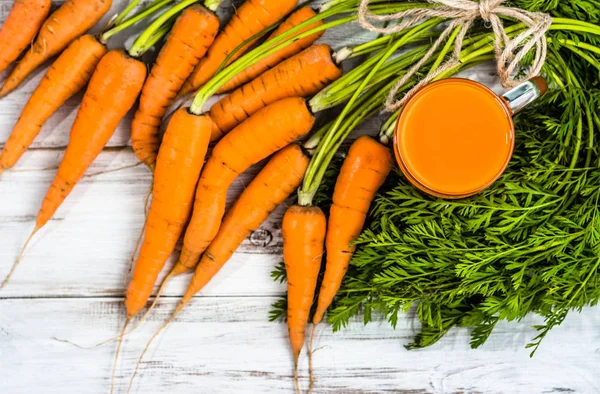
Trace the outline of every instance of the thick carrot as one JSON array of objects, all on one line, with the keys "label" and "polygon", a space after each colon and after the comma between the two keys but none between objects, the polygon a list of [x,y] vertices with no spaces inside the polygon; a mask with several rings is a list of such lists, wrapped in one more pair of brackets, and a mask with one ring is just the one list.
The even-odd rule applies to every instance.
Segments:
[{"label": "thick carrot", "polygon": [[299,393],[298,378],[298,364],[299,356],[305,340],[305,334],[311,307],[313,303],[323,253],[323,249],[326,231],[326,217],[319,207],[295,205],[289,208],[284,217],[282,225],[283,241],[283,255],[286,268],[288,287],[288,293],[287,297],[288,305],[287,321],[292,352],[294,360],[294,374],[297,391]]},{"label": "thick carrot", "polygon": [[319,293],[317,308],[312,320],[314,325],[319,324],[338,291],[355,249],[353,243],[360,234],[363,228],[369,208],[378,190],[384,182],[392,168],[392,158],[390,150],[385,146],[368,136],[362,136],[353,143],[344,162],[337,179],[328,224],[328,231],[326,241],[327,258],[326,269]]},{"label": "thick carrot", "polygon": [[182,85],[214,40],[218,32],[219,26],[219,19],[214,13],[201,5],[196,4],[187,8],[178,18],[165,43],[162,48],[143,88],[139,106],[135,114],[132,126],[132,143],[135,154],[141,161],[153,169],[155,165],[160,142],[159,135],[159,128],[167,109],[173,102]]},{"label": "thick carrot", "polygon": [[[70,140],[57,173],[43,201],[37,216],[35,228],[25,245],[23,251],[34,234],[46,224],[58,208],[67,197],[93,161],[102,150],[123,118],[134,104],[142,88],[146,75],[146,66],[141,62],[132,58],[122,50],[112,50],[103,57],[98,64],[83,98],[76,118],[71,130]],[[0,288],[6,284],[22,257],[22,251]]]},{"label": "thick carrot", "polygon": [[19,56],[34,40],[42,24],[48,15],[51,5],[51,0],[15,0],[11,10],[0,30],[0,72],[4,71],[10,64],[16,60]]},{"label": "thick carrot", "polygon": [[[246,69],[232,79],[216,92],[221,93],[230,91],[252,80],[264,72],[290,57],[309,47],[324,34],[324,30],[292,42],[280,50],[266,57],[260,61]],[[273,33],[268,39],[269,40],[280,35],[305,22],[317,15],[317,14],[311,7],[307,6],[296,11],[287,18]],[[323,25],[324,21],[318,21],[300,30],[297,35],[317,27]]]},{"label": "thick carrot", "polygon": [[179,109],[170,121],[159,152],[154,180],[154,194],[145,227],[144,241],[127,291],[126,304],[128,317],[133,317],[142,309],[151,294],[158,275],[169,257],[172,253],[191,212],[196,187],[204,161],[210,138],[211,123],[209,117],[190,114],[186,109]]},{"label": "thick carrot", "polygon": [[264,106],[287,97],[307,97],[315,94],[342,75],[342,71],[332,58],[332,52],[330,46],[323,44],[319,44],[311,47],[279,64],[275,67],[222,99],[213,106],[210,111],[211,118],[215,122],[212,139],[217,140]]},{"label": "thick carrot", "polygon": [[62,6],[51,14],[42,26],[36,40],[29,51],[25,55],[12,72],[0,90],[0,97],[4,96],[20,85],[35,69],[67,47],[71,42],[94,26],[111,7],[112,0],[67,0]]},{"label": "thick carrot", "polygon": [[225,202],[228,188],[235,179],[252,165],[257,163],[309,132],[314,123],[314,116],[309,110],[305,101],[301,98],[288,98],[274,103],[262,109],[231,132],[216,145],[199,180],[192,218],[185,235],[183,248],[178,263],[182,269],[191,269],[195,267],[201,255],[217,235],[225,210]]},{"label": "thick carrot", "polygon": [[[297,0],[246,0],[238,9],[222,32],[217,37],[205,57],[201,60],[183,86],[178,97],[184,96],[198,89],[212,77],[231,52],[244,42],[280,20],[296,6]],[[230,58],[228,63],[232,62],[241,56],[256,40],[254,40]]]},{"label": "thick carrot", "polygon": [[71,97],[86,85],[98,63],[107,50],[94,36],[85,35],[72,42],[69,46],[57,59],[49,69],[24,108],[19,119],[16,124],[0,155],[0,173],[5,169],[13,167],[38,134],[46,121]]},{"label": "thick carrot", "polygon": [[261,171],[242,193],[225,217],[217,235],[206,250],[184,295],[173,314],[154,334],[145,347],[136,366],[136,371],[142,358],[153,341],[158,335],[183,309],[196,293],[202,290],[221,269],[231,257],[241,242],[245,239],[263,223],[274,209],[286,200],[301,183],[306,169],[308,165],[309,159],[298,145],[292,144],[275,154]]}]

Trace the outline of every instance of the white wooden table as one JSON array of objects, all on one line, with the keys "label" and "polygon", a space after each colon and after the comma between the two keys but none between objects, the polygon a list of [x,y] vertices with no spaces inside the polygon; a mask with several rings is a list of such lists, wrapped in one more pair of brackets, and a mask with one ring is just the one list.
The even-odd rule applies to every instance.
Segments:
[{"label": "white wooden table", "polygon": [[[142,166],[84,178],[45,229],[38,234],[9,285],[0,292],[0,393],[108,393],[115,344],[87,351],[52,338],[64,338],[88,346],[117,334],[124,318],[123,306],[124,279],[134,246],[143,224],[143,200],[150,181],[150,172]],[[524,347],[535,334],[531,326],[541,321],[533,316],[520,323],[500,324],[486,345],[477,351],[469,349],[468,329],[457,329],[430,349],[408,352],[404,348],[419,327],[414,316],[405,316],[394,331],[384,322],[364,326],[356,320],[345,331],[334,334],[324,324],[318,331],[315,347],[316,393],[600,393],[600,307],[569,315],[563,326],[551,332],[533,360]],[[293,393],[292,364],[285,324],[268,322],[269,307],[285,289],[271,281],[268,273],[281,259],[280,219],[285,207],[281,207],[260,231],[248,239],[224,269],[150,349],[132,391],[136,393]],[[32,228],[39,206],[55,170],[29,171],[56,166],[60,161],[80,97],[76,97],[54,116],[14,171],[4,173],[0,179],[0,276],[5,276]],[[149,336],[166,319],[185,288],[189,275],[171,282],[157,311],[141,329],[126,339],[118,368],[116,391],[125,393],[135,361]],[[88,172],[93,173],[137,163],[129,145],[128,118]],[[5,141],[21,109],[44,72],[40,72],[17,91],[0,102],[0,145]],[[324,39],[338,48],[361,38],[356,28],[328,33]],[[231,194],[233,200],[257,169],[252,170],[235,184]],[[466,75],[493,85],[490,69]],[[381,121],[376,119],[366,123],[358,132],[375,132]],[[0,1],[2,19],[10,8],[11,0]],[[305,355],[301,369],[303,387],[307,387]],[[117,0],[112,9],[117,10],[124,2]],[[115,39],[113,46],[123,44]]]}]

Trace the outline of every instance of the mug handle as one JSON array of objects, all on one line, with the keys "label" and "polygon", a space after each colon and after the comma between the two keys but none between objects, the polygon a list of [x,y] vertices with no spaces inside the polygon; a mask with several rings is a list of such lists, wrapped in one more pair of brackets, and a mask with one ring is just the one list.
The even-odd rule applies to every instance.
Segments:
[{"label": "mug handle", "polygon": [[527,106],[545,94],[548,89],[548,85],[545,79],[541,76],[537,76],[512,89],[501,96],[503,98],[513,115],[515,115]]}]

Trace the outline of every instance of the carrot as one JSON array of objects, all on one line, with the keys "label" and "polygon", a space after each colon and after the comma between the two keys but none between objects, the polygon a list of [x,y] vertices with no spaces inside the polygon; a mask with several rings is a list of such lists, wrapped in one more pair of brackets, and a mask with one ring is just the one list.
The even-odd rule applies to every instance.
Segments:
[{"label": "carrot", "polygon": [[266,105],[288,97],[307,97],[313,95],[342,75],[342,71],[332,58],[332,52],[330,46],[323,44],[317,44],[286,60],[230,94],[214,104],[210,111],[211,118],[215,122],[212,139],[215,140],[231,130],[240,123]]},{"label": "carrot", "polygon": [[147,350],[153,341],[158,335],[190,301],[194,295],[203,289],[221,269],[231,257],[241,242],[245,239],[262,224],[276,207],[282,203],[295,191],[302,181],[309,159],[298,145],[292,144],[278,152],[271,158],[267,164],[243,192],[228,212],[224,219],[217,235],[206,250],[184,295],[173,314],[154,334],[145,347],[138,361],[132,380],[134,379],[137,369]]},{"label": "carrot", "polygon": [[154,183],[154,194],[145,227],[144,241],[127,291],[126,302],[127,313],[130,318],[138,314],[143,308],[153,289],[157,276],[172,253],[190,214],[196,186],[204,161],[209,142],[210,124],[208,116],[199,116],[188,113],[186,109],[179,109],[169,123],[158,157]]},{"label": "carrot", "polygon": [[320,289],[316,311],[312,321],[314,325],[319,324],[338,291],[355,249],[353,243],[362,231],[369,208],[377,192],[387,177],[392,167],[392,158],[390,150],[385,146],[368,136],[361,136],[353,143],[344,162],[337,179],[328,224],[328,231],[326,241],[327,261],[325,274]]},{"label": "carrot", "polygon": [[314,117],[308,108],[305,100],[298,98],[288,98],[274,103],[259,111],[231,132],[216,145],[201,176],[197,189],[192,218],[185,234],[183,248],[177,264],[181,270],[195,268],[201,255],[217,235],[224,213],[227,190],[239,174],[310,131],[314,123]]},{"label": "carrot", "polygon": [[174,249],[190,214],[196,185],[202,169],[210,138],[210,119],[206,116],[199,116],[191,113],[186,109],[180,109],[174,115],[169,123],[159,151],[154,178],[154,195],[144,229],[144,241],[138,258],[136,262],[132,278],[127,289],[125,302],[127,317],[121,331],[115,356],[112,376],[111,393],[113,392],[116,367],[119,353],[128,324],[144,307],[151,294],[158,275]]},{"label": "carrot", "polygon": [[42,26],[35,42],[23,58],[14,69],[0,90],[0,97],[7,95],[22,83],[35,69],[67,47],[71,42],[94,26],[111,7],[112,0],[67,0],[61,7],[52,13]]},{"label": "carrot", "polygon": [[[309,160],[298,145],[292,144],[275,154],[264,168],[246,188],[224,218],[216,236],[203,255],[190,285],[183,298],[182,304],[187,304],[193,295],[200,291],[225,264],[233,254],[242,241],[260,226],[277,206],[285,201],[293,191],[301,184]],[[181,265],[176,265],[165,279],[159,290],[159,295],[169,279],[187,271],[188,267]]]},{"label": "carrot", "polygon": [[19,56],[34,40],[42,24],[48,15],[51,5],[51,0],[15,0],[11,10],[0,30],[0,72],[4,71],[10,64],[16,60]]},{"label": "carrot", "polygon": [[195,4],[186,9],[178,18],[150,73],[142,91],[139,107],[136,111],[132,125],[132,143],[135,154],[138,158],[152,169],[154,168],[160,142],[159,137],[159,127],[168,107],[172,104],[180,88],[214,40],[218,32],[219,26],[219,19],[214,13],[201,5]]},{"label": "carrot", "polygon": [[0,155],[0,173],[5,169],[13,167],[38,134],[46,121],[71,97],[86,85],[98,63],[107,50],[96,38],[90,35],[85,35],[72,42],[69,46],[57,59],[49,69],[24,108],[19,119],[16,124]]},{"label": "carrot", "polygon": [[[323,35],[325,31],[321,31],[293,42],[280,50],[264,58],[260,61],[249,67],[232,79],[216,92],[221,93],[230,91],[252,80],[264,72],[280,63],[282,61],[294,55],[307,48],[311,45]],[[310,7],[306,6],[296,11],[287,18],[272,34],[268,39],[269,40],[282,34],[303,23],[316,16],[318,14]],[[318,21],[302,29],[296,34],[290,38],[317,27],[323,25],[323,21]]]},{"label": "carrot", "polygon": [[286,268],[288,285],[288,306],[287,321],[292,352],[294,359],[294,377],[296,385],[296,391],[300,393],[298,379],[298,364],[299,356],[305,340],[306,325],[309,319],[310,310],[313,302],[322,258],[326,229],[326,217],[319,207],[295,205],[289,208],[284,216],[282,225],[283,241],[283,255]]},{"label": "carrot", "polygon": [[[244,42],[280,20],[296,6],[297,0],[246,0],[238,9],[222,32],[217,37],[206,55],[199,63],[192,74],[184,84],[178,96],[182,97],[198,89],[208,81],[216,72],[231,52]],[[240,57],[256,40],[246,45],[229,59],[228,64]]]},{"label": "carrot", "polygon": [[77,116],[71,130],[70,140],[56,175],[38,213],[35,227],[16,262],[0,287],[1,288],[6,284],[19,262],[31,238],[46,224],[69,194],[90,165],[102,150],[114,132],[120,122],[134,104],[142,88],[146,75],[146,66],[141,62],[132,58],[121,49],[108,52],[100,61],[92,77],[79,109]]}]

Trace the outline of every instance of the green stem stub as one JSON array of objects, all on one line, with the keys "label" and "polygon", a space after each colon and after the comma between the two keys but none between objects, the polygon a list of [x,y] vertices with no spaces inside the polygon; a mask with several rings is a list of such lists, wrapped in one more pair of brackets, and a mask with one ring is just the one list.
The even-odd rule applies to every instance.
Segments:
[{"label": "green stem stub", "polygon": [[159,11],[174,0],[155,0],[145,8],[126,20],[122,20],[121,16],[124,16],[130,13],[131,4],[137,5],[136,0],[134,0],[109,26],[109,29],[102,32],[99,37],[99,41],[105,44],[113,36],[129,28],[148,17]]}]

